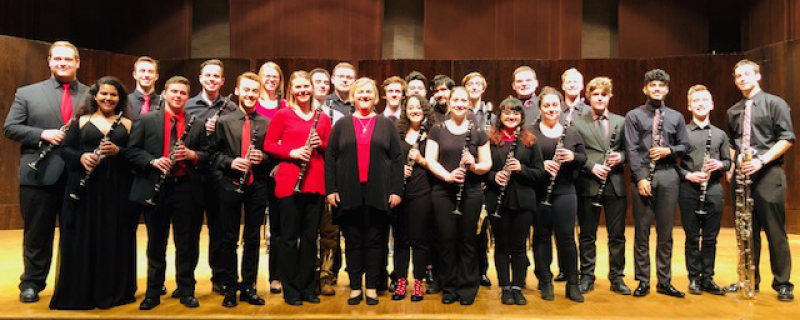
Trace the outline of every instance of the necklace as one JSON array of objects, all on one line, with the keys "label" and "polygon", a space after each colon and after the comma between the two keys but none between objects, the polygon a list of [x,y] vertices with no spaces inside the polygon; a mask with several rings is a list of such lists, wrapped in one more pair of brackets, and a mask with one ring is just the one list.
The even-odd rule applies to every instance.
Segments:
[{"label": "necklace", "polygon": [[367,130],[367,127],[371,124],[372,120],[376,117],[372,116],[374,117],[370,117],[366,125],[363,123],[362,119],[358,118],[356,118],[361,126],[362,128],[362,134],[366,134]]}]

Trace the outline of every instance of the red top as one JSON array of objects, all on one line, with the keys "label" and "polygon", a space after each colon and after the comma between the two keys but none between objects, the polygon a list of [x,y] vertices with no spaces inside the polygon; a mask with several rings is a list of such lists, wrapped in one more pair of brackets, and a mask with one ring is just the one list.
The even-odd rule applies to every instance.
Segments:
[{"label": "red top", "polygon": [[[283,198],[293,195],[293,190],[298,178],[301,162],[290,158],[290,152],[305,145],[310,131],[314,121],[313,117],[308,120],[301,119],[291,108],[283,108],[278,111],[270,122],[266,135],[264,145],[264,150],[271,155],[281,160],[275,176],[276,185],[275,194],[277,198]],[[323,112],[320,116],[316,129],[321,141],[321,146],[313,151],[310,162],[306,167],[305,177],[301,185],[301,192],[325,195],[324,162],[324,153],[328,143],[328,139],[331,129],[329,118]]]},{"label": "red top", "polygon": [[[164,108],[164,142],[163,157],[169,157],[170,149],[174,147],[170,143],[172,124],[172,119],[173,117],[177,118],[176,129],[178,136],[176,140],[181,138],[184,134],[185,122],[185,112],[175,115],[170,112],[168,108]],[[186,176],[187,172],[184,164],[182,161],[177,163],[175,167],[168,176]]]},{"label": "red top", "polygon": [[[276,114],[279,110],[287,108],[287,103],[285,99],[281,99],[278,107],[273,109],[268,109],[261,105],[259,101],[257,101],[256,106],[256,111],[260,114],[264,116],[268,119],[273,119]],[[310,130],[310,126],[308,129]]]},{"label": "red top", "polygon": [[367,119],[362,119],[355,117],[353,117],[357,147],[358,161],[359,179],[361,183],[366,183],[368,179],[370,156],[370,144],[375,122],[375,115]]}]

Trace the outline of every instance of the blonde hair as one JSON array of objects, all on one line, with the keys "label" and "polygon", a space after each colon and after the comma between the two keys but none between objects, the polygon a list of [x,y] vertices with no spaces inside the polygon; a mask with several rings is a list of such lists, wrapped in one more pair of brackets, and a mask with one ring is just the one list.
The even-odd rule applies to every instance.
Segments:
[{"label": "blonde hair", "polygon": [[710,91],[706,86],[699,84],[698,84],[689,88],[687,95],[687,102],[691,103],[692,98],[691,98],[693,94],[697,92],[706,91],[710,92]]},{"label": "blonde hair", "polygon": [[287,90],[289,91],[289,95],[287,101],[289,106],[293,107],[297,105],[295,98],[294,93],[291,88],[294,80],[298,78],[306,79],[310,83],[308,84],[313,84],[311,76],[308,72],[302,70],[296,71],[291,74],[287,82]]},{"label": "blonde hair", "polygon": [[516,80],[516,75],[522,72],[530,71],[533,75],[534,80],[538,79],[537,78],[537,75],[535,71],[531,67],[527,66],[521,66],[517,68],[516,68],[512,74],[512,82]]},{"label": "blonde hair", "polygon": [[52,44],[51,45],[48,50],[48,59],[52,56],[52,52],[54,48],[59,47],[64,47],[72,49],[74,53],[74,58],[77,60],[81,59],[80,58],[79,51],[76,46],[71,43],[67,41],[57,41]]},{"label": "blonde hair", "polygon": [[484,89],[487,89],[487,84],[486,80],[484,76],[478,72],[472,72],[468,74],[462,79],[462,86],[466,86],[469,81],[475,78],[480,78]]},{"label": "blonde hair", "polygon": [[375,81],[371,79],[366,77],[362,77],[357,80],[351,85],[349,95],[349,101],[355,101],[355,93],[359,88],[367,85],[372,86],[374,93],[374,103],[376,106],[379,101],[379,95],[378,88]]},{"label": "blonde hair", "polygon": [[[258,75],[259,81],[263,84],[263,79],[266,72],[266,68],[271,68],[277,71],[278,75],[279,75],[278,86],[276,90],[283,98],[284,94],[283,82],[284,78],[282,71],[280,67],[276,62],[268,61],[261,65]],[[266,90],[262,84],[260,92],[260,98],[266,98]]]},{"label": "blonde hair", "polygon": [[587,89],[585,93],[587,98],[590,97],[591,93],[597,89],[601,89],[604,93],[611,94],[613,93],[613,86],[612,81],[609,77],[596,77],[590,81],[587,85]]}]

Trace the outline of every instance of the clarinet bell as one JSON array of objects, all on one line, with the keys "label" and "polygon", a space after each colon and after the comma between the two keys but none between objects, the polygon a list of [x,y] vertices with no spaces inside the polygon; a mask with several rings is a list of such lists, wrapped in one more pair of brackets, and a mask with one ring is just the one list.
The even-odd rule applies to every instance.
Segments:
[{"label": "clarinet bell", "polygon": [[28,167],[34,171],[37,171],[38,173],[38,158],[36,161],[28,163]]},{"label": "clarinet bell", "polygon": [[457,215],[463,215],[463,214],[460,210],[458,206],[456,206],[456,207],[452,212],[452,214]]},{"label": "clarinet bell", "polygon": [[601,208],[603,205],[599,202],[595,200],[595,201],[592,202],[592,206],[599,208]]},{"label": "clarinet bell", "polygon": [[78,201],[81,200],[79,196],[75,193],[70,193],[69,196],[72,200]]},{"label": "clarinet bell", "polygon": [[156,204],[156,203],[151,197],[150,199],[146,199],[145,202],[147,204],[151,206],[155,206]]}]

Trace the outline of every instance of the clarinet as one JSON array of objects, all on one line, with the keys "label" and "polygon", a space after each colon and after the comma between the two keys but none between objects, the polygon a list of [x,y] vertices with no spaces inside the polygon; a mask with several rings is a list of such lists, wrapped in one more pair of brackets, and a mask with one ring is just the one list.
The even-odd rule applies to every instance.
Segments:
[{"label": "clarinet", "polygon": [[[44,141],[40,141],[39,144],[40,150],[38,158],[32,162],[28,163],[28,166],[33,170],[38,172],[38,166],[41,161],[51,152],[60,146],[58,145],[54,145],[48,142]],[[74,118],[72,118],[64,125],[59,128],[59,131],[65,134],[69,131],[70,126]]]},{"label": "clarinet", "polygon": [[[546,194],[544,199],[541,204],[549,207],[552,206],[551,199],[554,189],[558,175],[558,171],[556,174],[551,176],[549,185],[548,185]],[[557,160],[557,150],[564,148],[564,141],[566,137],[567,131],[571,125],[571,121],[565,121],[563,131],[556,146],[552,161],[561,162]]]},{"label": "clarinet", "polygon": [[109,130],[103,137],[97,147],[91,152],[98,157],[98,161],[94,167],[85,172],[81,179],[80,179],[78,187],[76,191],[69,194],[69,197],[74,200],[81,200],[80,195],[83,191],[94,170],[99,164],[99,162],[105,158],[101,153],[100,147],[106,142],[110,140],[110,136],[114,130],[121,120],[123,112],[121,110],[117,115]]},{"label": "clarinet", "polygon": [[515,151],[517,147],[521,130],[521,126],[518,125],[514,133],[514,140],[511,146],[504,165],[503,170],[507,175],[508,179],[505,185],[500,185],[500,193],[497,199],[497,204],[495,209],[492,214],[492,217],[500,219],[501,217],[498,212],[503,203],[503,199],[505,194],[505,191],[508,185],[511,181],[511,172],[507,169],[510,161],[515,158]]},{"label": "clarinet", "polygon": [[[184,128],[184,134],[179,138],[177,140],[174,146],[170,149],[169,156],[169,161],[174,164],[170,167],[170,172],[174,166],[175,158],[175,149],[179,146],[183,144],[194,123],[196,119],[196,115],[192,115],[189,121]],[[166,179],[168,172],[166,173],[161,173],[157,182],[154,186],[154,192],[151,198],[144,200],[148,205],[155,206],[156,204],[155,198],[160,192],[162,186]]]},{"label": "clarinet", "polygon": [[[293,192],[296,194],[301,192],[301,186],[303,181],[304,181],[307,169],[310,159],[307,161],[303,161],[300,167],[298,178],[294,187]],[[315,111],[314,121],[311,127],[305,146],[306,148],[310,148],[311,139],[313,135],[316,130],[319,119],[322,112],[321,108],[317,108]]]},{"label": "clarinet", "polygon": [[[601,179],[600,185],[598,191],[593,200],[592,205],[596,207],[602,207],[602,198],[608,179],[608,175],[607,175],[605,179]],[[615,125],[614,129],[613,129],[609,144],[609,148],[605,155],[604,166],[608,166],[608,160],[610,156],[614,151],[613,148],[615,144],[616,140],[616,134],[618,126],[619,125]],[[611,174],[610,171],[608,174]]]},{"label": "clarinet", "polygon": [[[426,126],[423,122],[421,125],[420,123],[420,131],[418,136],[416,140],[411,149],[414,150],[414,149],[418,150],[419,148],[419,144],[422,140],[424,134],[426,130]],[[406,166],[413,167],[416,162],[412,159],[407,159],[407,161]],[[404,186],[406,185],[409,177],[404,177]]]},{"label": "clarinet", "polygon": [[[456,195],[456,201],[455,208],[452,213],[456,215],[460,215],[464,214],[459,209],[464,189],[466,180],[466,175],[465,173],[464,182],[458,183],[458,191]],[[465,139],[465,144],[462,150],[462,155],[465,153],[469,153],[469,146],[471,138],[471,135],[474,125],[473,121],[468,121],[468,127]],[[459,163],[459,168],[464,169],[465,167],[463,163]]]},{"label": "clarinet", "polygon": [[737,267],[738,281],[734,284],[727,288],[727,291],[741,291],[744,297],[748,299],[754,299],[756,294],[755,285],[756,280],[755,273],[756,266],[755,262],[754,237],[759,235],[753,231],[753,211],[754,201],[752,195],[752,181],[750,176],[746,175],[742,167],[743,162],[752,161],[753,149],[745,149],[741,153],[739,160],[736,165],[735,172],[736,176],[734,213],[735,217],[735,228],[737,241],[738,261]]},{"label": "clarinet", "polygon": [[698,210],[696,210],[696,213],[701,215],[709,213],[705,209],[705,205],[708,185],[710,178],[710,173],[705,163],[707,160],[711,159],[710,150],[711,152],[712,134],[712,130],[709,126],[709,133],[706,142],[705,148],[704,163],[701,170],[708,176],[704,179],[700,186],[701,190],[700,201],[700,205]]},{"label": "clarinet", "polygon": [[[653,135],[652,140],[651,147],[659,147],[661,144],[661,120],[660,117],[658,122],[654,121],[653,125],[656,129],[657,134]],[[652,187],[652,183],[656,169],[656,160],[651,158],[649,164],[649,174],[647,179]]]},{"label": "clarinet", "polygon": [[230,94],[223,98],[225,100],[221,105],[215,112],[208,120],[208,121],[212,121],[216,122],[221,115],[221,114],[227,106],[231,101],[232,94]]},{"label": "clarinet", "polygon": [[[244,157],[246,159],[249,161],[249,158],[253,150],[255,150],[255,145],[257,137],[258,126],[255,126],[252,130],[251,135],[251,139],[249,148]],[[237,187],[234,191],[240,194],[244,194],[244,190],[242,188],[245,184],[248,176],[252,170],[248,168],[242,175],[239,180],[239,183]]]}]

